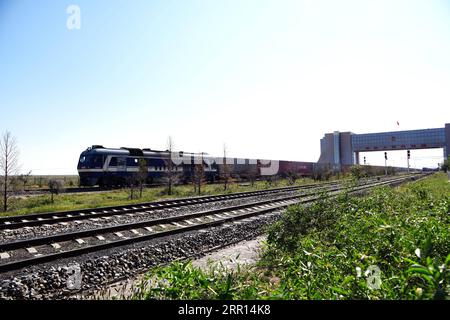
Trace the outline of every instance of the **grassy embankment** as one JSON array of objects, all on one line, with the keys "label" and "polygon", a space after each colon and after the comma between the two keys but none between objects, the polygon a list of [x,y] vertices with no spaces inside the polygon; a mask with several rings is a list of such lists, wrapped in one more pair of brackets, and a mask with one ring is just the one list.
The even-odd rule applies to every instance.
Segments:
[{"label": "grassy embankment", "polygon": [[[130,199],[130,191],[125,189],[103,192],[71,194],[61,194],[54,197],[54,201],[52,204],[50,195],[14,198],[10,200],[10,210],[5,213],[0,212],[0,216],[15,215],[20,215],[32,213],[48,212],[72,210],[86,208],[94,208],[106,206],[122,205],[136,203],[152,201],[168,198],[176,198],[192,196],[197,196],[192,185],[181,185],[173,187],[173,195],[168,196],[165,187],[161,187],[144,189],[141,197]],[[280,180],[271,184],[265,181],[256,181],[253,186],[246,184],[230,183],[225,193],[222,184],[206,184],[201,187],[201,195],[210,195],[237,192],[241,192],[286,186],[289,185],[287,180]],[[298,179],[295,184],[298,185],[314,183],[311,179],[306,178],[304,179]],[[139,195],[139,190],[134,190],[134,196]]]},{"label": "grassy embankment", "polygon": [[147,279],[152,279],[153,286],[147,287],[142,286],[136,299],[350,299],[448,299],[450,294],[450,185],[446,174],[440,173],[418,182],[411,183],[398,188],[379,188],[368,195],[360,198],[344,195],[335,200],[324,199],[309,207],[299,205],[291,206],[277,223],[269,228],[267,240],[261,259],[257,265],[230,271],[218,265],[211,265],[209,270],[201,270],[188,263],[177,262],[165,267],[155,269],[150,272]]}]

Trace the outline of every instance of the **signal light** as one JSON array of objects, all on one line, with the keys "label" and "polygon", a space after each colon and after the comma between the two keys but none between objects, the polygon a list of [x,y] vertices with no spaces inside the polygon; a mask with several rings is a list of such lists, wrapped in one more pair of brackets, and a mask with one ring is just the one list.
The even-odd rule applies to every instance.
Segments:
[{"label": "signal light", "polygon": [[387,152],[384,153],[385,159],[385,160],[389,159],[387,157]]},{"label": "signal light", "polygon": [[410,150],[407,150],[407,158],[410,159]]}]

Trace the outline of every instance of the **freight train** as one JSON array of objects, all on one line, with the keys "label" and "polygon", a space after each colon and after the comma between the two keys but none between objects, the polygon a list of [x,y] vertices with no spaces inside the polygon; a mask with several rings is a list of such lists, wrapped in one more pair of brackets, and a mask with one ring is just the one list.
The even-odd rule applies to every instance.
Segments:
[{"label": "freight train", "polygon": [[202,176],[206,181],[212,182],[217,181],[226,174],[234,178],[247,179],[258,179],[264,176],[271,176],[275,175],[285,177],[290,175],[301,176],[311,176],[313,171],[313,162],[307,162],[263,160],[259,159],[227,158],[224,162],[222,158],[211,157],[207,154],[181,152],[173,152],[148,149],[126,148],[106,148],[100,145],[93,145],[81,153],[77,167],[80,178],[80,186],[87,186],[116,187],[128,185],[134,181],[139,174],[144,176],[145,183],[159,183],[169,175],[176,175],[179,182],[190,182],[196,174],[196,170],[201,166]]}]

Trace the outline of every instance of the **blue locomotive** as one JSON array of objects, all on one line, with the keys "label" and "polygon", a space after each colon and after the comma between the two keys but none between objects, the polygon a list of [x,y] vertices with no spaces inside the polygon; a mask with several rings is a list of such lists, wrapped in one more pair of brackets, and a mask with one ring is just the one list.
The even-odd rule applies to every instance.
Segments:
[{"label": "blue locomotive", "polygon": [[183,182],[187,182],[192,178],[195,168],[195,157],[202,158],[204,177],[208,180],[214,179],[218,167],[209,161],[208,157],[191,153],[178,152],[183,162],[172,161],[171,153],[168,151],[161,151],[148,149],[126,148],[115,149],[113,148],[105,148],[99,145],[93,145],[81,153],[77,167],[80,178],[80,186],[92,186],[97,185],[104,187],[123,186],[129,184],[132,179],[142,168],[142,158],[145,162],[145,171],[147,174],[146,183],[152,183],[160,181],[167,173],[169,170],[180,178]]}]

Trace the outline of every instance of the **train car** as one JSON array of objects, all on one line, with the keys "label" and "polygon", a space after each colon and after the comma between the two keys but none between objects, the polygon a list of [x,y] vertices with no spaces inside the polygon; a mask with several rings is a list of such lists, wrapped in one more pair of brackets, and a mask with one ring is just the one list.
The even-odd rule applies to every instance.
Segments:
[{"label": "train car", "polygon": [[[200,160],[202,164],[204,180],[213,182],[219,180],[223,174],[225,169],[221,159],[212,157],[204,153],[198,154],[179,151],[172,154],[168,151],[161,151],[149,149],[125,148],[105,148],[100,145],[93,145],[81,153],[77,168],[79,173],[81,186],[93,186],[97,185],[104,187],[125,186],[135,182],[137,175],[141,179],[144,172],[146,183],[162,182],[169,172],[176,175],[178,180],[185,183],[193,180]],[[233,178],[242,179],[254,179],[259,178],[269,172],[284,177],[294,174],[299,177],[312,175],[314,163],[309,162],[279,161],[274,171],[266,170],[272,164],[259,159],[231,158],[226,169]]]},{"label": "train car", "polygon": [[[170,152],[148,149],[126,148],[115,149],[113,148],[105,148],[99,145],[94,145],[81,153],[77,167],[80,178],[80,186],[93,186],[98,185],[102,187],[109,187],[129,185],[136,177],[139,172],[142,172],[142,165],[146,174],[145,183],[159,182],[167,175],[169,171],[177,175],[183,183],[191,180],[194,173],[196,154],[190,153],[180,153],[184,161],[181,163],[176,163],[172,161]],[[205,178],[209,180],[217,173],[217,167],[209,162],[207,156],[202,156],[203,170]]]},{"label": "train car", "polygon": [[251,176],[252,177],[259,176],[260,172],[257,164],[257,160],[252,159],[240,158],[228,158],[225,165],[223,163],[223,159],[217,159],[221,161],[218,167],[219,170],[218,175],[219,179],[223,174],[225,170],[226,165],[230,176],[236,179],[247,179]]},{"label": "train car", "polygon": [[283,177],[286,177],[293,174],[297,175],[299,177],[307,177],[312,175],[314,163],[310,162],[287,161],[282,160],[283,161],[279,161],[279,175]]}]

